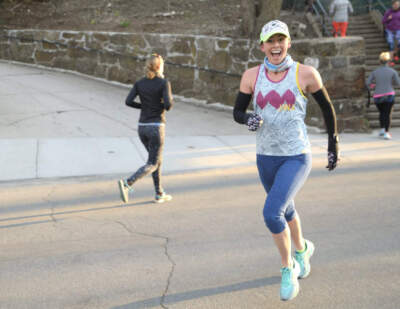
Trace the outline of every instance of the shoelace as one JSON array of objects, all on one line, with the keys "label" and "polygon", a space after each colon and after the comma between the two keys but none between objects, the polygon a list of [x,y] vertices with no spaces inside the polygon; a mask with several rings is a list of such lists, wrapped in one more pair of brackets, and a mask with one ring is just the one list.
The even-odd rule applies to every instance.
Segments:
[{"label": "shoelace", "polygon": [[290,285],[291,283],[291,269],[286,267],[285,267],[281,269],[282,277],[282,284],[286,285]]}]

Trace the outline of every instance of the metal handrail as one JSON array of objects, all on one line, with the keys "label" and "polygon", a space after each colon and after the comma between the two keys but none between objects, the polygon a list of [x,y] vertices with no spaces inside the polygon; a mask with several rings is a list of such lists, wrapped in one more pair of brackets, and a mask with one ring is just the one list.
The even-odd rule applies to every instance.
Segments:
[{"label": "metal handrail", "polygon": [[[318,18],[323,30],[324,35],[329,36],[330,36],[330,33],[326,25],[326,20],[328,20],[328,16],[327,12],[324,7],[320,1],[321,0],[316,0],[312,5],[314,11]],[[320,12],[321,10],[321,14]]]},{"label": "metal handrail", "polygon": [[368,2],[368,10],[369,12],[373,10],[374,9],[376,9],[382,13],[382,14],[388,9],[386,5],[380,0],[369,0],[365,1]]},{"label": "metal handrail", "polygon": [[314,2],[318,3],[317,4],[320,10],[323,12],[324,16],[328,16],[328,14],[324,7],[320,1],[321,0],[318,0]]}]

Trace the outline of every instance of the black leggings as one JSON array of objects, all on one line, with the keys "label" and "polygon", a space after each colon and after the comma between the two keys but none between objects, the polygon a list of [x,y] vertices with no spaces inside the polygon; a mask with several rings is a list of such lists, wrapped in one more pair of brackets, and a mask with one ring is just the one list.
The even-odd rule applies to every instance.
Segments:
[{"label": "black leggings", "polygon": [[388,132],[390,127],[391,119],[391,115],[394,103],[394,101],[390,102],[386,102],[376,103],[375,104],[379,112],[380,129],[381,128],[385,128],[385,131]]},{"label": "black leggings", "polygon": [[162,153],[164,144],[165,136],[165,125],[139,125],[138,133],[141,141],[145,147],[148,152],[148,159],[146,164],[138,169],[132,176],[128,178],[128,184],[131,185],[143,177],[151,173],[152,173],[152,176],[156,194],[162,194],[163,190],[161,186],[161,175]]}]

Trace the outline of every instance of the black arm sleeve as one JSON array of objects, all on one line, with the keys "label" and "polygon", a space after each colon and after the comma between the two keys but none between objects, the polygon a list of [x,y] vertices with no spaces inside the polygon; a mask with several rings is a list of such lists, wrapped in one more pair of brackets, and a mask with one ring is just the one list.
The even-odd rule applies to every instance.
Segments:
[{"label": "black arm sleeve", "polygon": [[172,108],[174,102],[173,101],[171,86],[170,82],[168,81],[167,80],[163,88],[163,93],[164,109],[168,111]]},{"label": "black arm sleeve", "polygon": [[329,138],[333,138],[333,137],[337,136],[337,126],[336,115],[335,111],[325,87],[322,87],[321,89],[314,93],[312,93],[312,95],[320,107],[324,118]]},{"label": "black arm sleeve", "polygon": [[233,111],[233,117],[235,121],[241,124],[247,124],[250,114],[246,113],[246,111],[248,107],[252,97],[252,94],[247,94],[239,91],[239,92],[236,99],[235,105]]},{"label": "black arm sleeve", "polygon": [[323,114],[327,130],[328,136],[328,151],[333,151],[338,152],[338,139],[337,126],[336,115],[335,111],[325,87],[322,87],[321,89],[314,93],[312,95],[319,105]]},{"label": "black arm sleeve", "polygon": [[125,104],[130,107],[141,109],[141,104],[134,101],[134,100],[138,94],[137,92],[137,88],[136,84],[135,84],[128,95],[128,97],[126,99]]}]

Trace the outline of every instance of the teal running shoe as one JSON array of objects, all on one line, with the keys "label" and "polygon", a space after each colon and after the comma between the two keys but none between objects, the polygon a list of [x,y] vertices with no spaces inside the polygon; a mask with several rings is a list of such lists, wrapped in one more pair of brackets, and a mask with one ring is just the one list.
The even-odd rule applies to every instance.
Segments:
[{"label": "teal running shoe", "polygon": [[129,192],[134,190],[129,186],[126,180],[122,180],[122,179],[118,181],[118,182],[120,193],[121,198],[124,203],[127,203],[129,200]]},{"label": "teal running shoe", "polygon": [[172,200],[172,196],[164,192],[160,194],[156,194],[154,202],[157,203],[162,203]]},{"label": "teal running shoe", "polygon": [[300,253],[296,251],[295,254],[295,260],[299,263],[300,267],[300,273],[298,278],[302,279],[307,277],[310,273],[311,270],[310,259],[313,254],[315,250],[315,246],[314,245],[311,241],[305,239],[305,243],[306,249],[304,252]]},{"label": "teal running shoe", "polygon": [[293,264],[292,268],[285,267],[281,268],[282,279],[281,283],[280,292],[280,296],[281,300],[285,301],[290,300],[296,297],[299,291],[299,285],[298,278],[300,271],[300,266],[297,261],[293,258]]}]

